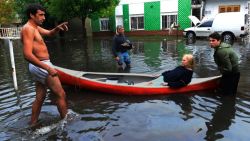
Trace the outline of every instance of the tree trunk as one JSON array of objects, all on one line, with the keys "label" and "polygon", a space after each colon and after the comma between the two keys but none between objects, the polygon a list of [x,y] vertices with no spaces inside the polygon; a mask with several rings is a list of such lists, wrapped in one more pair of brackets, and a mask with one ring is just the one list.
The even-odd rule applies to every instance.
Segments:
[{"label": "tree trunk", "polygon": [[85,21],[86,17],[82,17],[81,22],[82,20],[82,27],[83,37],[87,37],[87,35],[85,25]]}]

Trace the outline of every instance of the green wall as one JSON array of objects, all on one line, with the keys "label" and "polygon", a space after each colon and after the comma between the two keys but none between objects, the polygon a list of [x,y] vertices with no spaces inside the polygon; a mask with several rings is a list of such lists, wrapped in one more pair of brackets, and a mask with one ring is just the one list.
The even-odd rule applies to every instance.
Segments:
[{"label": "green wall", "polygon": [[159,1],[157,2],[148,2],[144,3],[144,29],[147,30],[159,30],[161,29],[160,24],[160,3]]},{"label": "green wall", "polygon": [[99,18],[95,19],[93,19],[91,20],[92,32],[99,32],[100,31]]},{"label": "green wall", "polygon": [[130,22],[129,15],[129,8],[128,4],[124,4],[126,5],[123,5],[123,22],[125,31],[129,31],[130,27],[129,29],[129,20]]},{"label": "green wall", "polygon": [[[161,30],[161,20],[160,5],[160,1],[155,1],[157,2],[148,2],[144,3],[144,29],[147,30]],[[191,23],[188,17],[190,14],[191,16],[191,0],[178,0],[178,22],[180,26],[181,31],[182,30],[191,26]],[[123,22],[125,30],[126,31],[130,31],[130,26],[129,21],[130,23],[129,14],[129,6],[128,4],[124,4],[123,7]],[[99,19],[95,19],[91,21],[92,31],[95,32],[99,32],[100,30]],[[115,31],[116,20],[115,19],[115,14],[114,12],[114,16],[110,17],[110,23],[111,31]]]},{"label": "green wall", "polygon": [[190,14],[191,16],[191,0],[178,0],[178,20],[180,27],[180,29],[184,29],[190,27],[191,23],[188,17]]},{"label": "green wall", "polygon": [[110,30],[115,32],[116,30],[116,23],[115,14],[114,12],[113,16],[109,17],[109,25],[110,23],[109,27],[110,25]]},{"label": "green wall", "polygon": [[[92,32],[100,32],[100,25],[99,20],[100,18],[96,19],[93,19],[91,20]],[[110,17],[109,18],[109,23],[110,29],[111,31],[115,31],[116,30],[115,15],[114,15]]]}]

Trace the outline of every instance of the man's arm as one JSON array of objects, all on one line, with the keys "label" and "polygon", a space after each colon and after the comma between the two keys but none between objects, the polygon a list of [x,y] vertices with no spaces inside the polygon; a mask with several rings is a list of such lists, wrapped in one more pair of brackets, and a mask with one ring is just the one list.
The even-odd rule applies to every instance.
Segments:
[{"label": "man's arm", "polygon": [[116,41],[117,43],[116,38],[116,34],[113,38],[112,48],[112,52],[115,58],[119,55],[117,55],[117,50],[116,49],[118,48],[116,47],[117,45]]},{"label": "man's arm", "polygon": [[41,27],[38,27],[39,33],[43,35],[49,36],[53,36],[54,35],[60,31],[68,31],[68,26],[67,28],[68,22],[64,22],[60,24],[51,30],[48,30]]},{"label": "man's arm", "polygon": [[219,52],[220,54],[219,53],[220,57],[219,55],[220,59],[219,57],[220,60],[220,64],[221,62],[220,66],[218,66],[221,70],[219,71],[222,71],[224,73],[232,72],[232,65],[228,52]]}]

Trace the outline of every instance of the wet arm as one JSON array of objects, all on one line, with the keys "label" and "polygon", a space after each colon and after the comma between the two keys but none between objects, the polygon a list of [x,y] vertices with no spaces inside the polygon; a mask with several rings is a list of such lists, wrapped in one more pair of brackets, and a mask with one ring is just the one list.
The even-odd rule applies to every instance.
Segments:
[{"label": "wet arm", "polygon": [[39,33],[43,34],[41,35],[52,36],[56,34],[60,31],[68,31],[68,25],[67,27],[68,22],[63,22],[65,23],[62,23],[57,26],[51,30],[48,30],[41,27],[38,27]]},{"label": "wet arm", "polygon": [[116,38],[115,36],[113,39],[112,50],[112,52],[115,58],[116,57],[119,56],[117,54],[116,45],[117,47]]}]

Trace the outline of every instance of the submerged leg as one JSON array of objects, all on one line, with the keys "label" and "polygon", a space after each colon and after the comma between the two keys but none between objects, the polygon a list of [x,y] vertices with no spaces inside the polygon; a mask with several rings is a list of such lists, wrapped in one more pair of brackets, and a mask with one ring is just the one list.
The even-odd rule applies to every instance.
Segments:
[{"label": "submerged leg", "polygon": [[67,112],[66,95],[64,89],[63,89],[60,81],[58,77],[59,76],[48,76],[47,80],[47,84],[48,86],[56,96],[56,104],[61,117],[62,118],[64,118],[66,116]]},{"label": "submerged leg", "polygon": [[46,96],[46,86],[39,82],[36,82],[36,98],[34,102],[33,103],[32,108],[31,123],[30,121],[31,125],[32,125],[36,124],[38,120],[39,115],[41,110],[41,108]]}]

